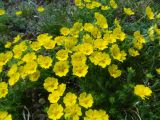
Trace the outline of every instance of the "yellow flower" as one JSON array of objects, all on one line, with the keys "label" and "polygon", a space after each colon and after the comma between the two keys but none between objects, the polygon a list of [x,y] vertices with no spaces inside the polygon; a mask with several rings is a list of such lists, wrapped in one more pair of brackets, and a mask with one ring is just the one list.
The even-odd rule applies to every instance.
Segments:
[{"label": "yellow flower", "polygon": [[13,48],[14,58],[18,58],[17,59],[21,58],[22,52],[26,50],[27,48],[27,46],[24,40],[23,43],[22,41],[19,45],[15,45]]},{"label": "yellow flower", "polygon": [[84,2],[91,2],[91,0],[84,0]]},{"label": "yellow flower", "polygon": [[91,9],[93,9],[101,6],[101,3],[97,1],[92,1],[92,3],[90,4],[86,4],[86,8]]},{"label": "yellow flower", "polygon": [[116,0],[110,0],[110,4],[113,9],[119,8],[118,7],[118,6],[116,2],[114,1]]},{"label": "yellow flower", "polygon": [[7,114],[9,113],[5,111],[0,111],[0,120],[12,120],[12,118],[11,114]]},{"label": "yellow flower", "polygon": [[53,70],[57,76],[63,77],[61,76],[66,76],[69,71],[69,68],[68,61],[59,61],[55,63]]},{"label": "yellow flower", "polygon": [[57,103],[53,104],[51,104],[47,112],[48,116],[51,120],[57,120],[61,118],[63,114],[63,109],[62,105],[60,105]]},{"label": "yellow flower", "polygon": [[160,30],[156,25],[155,29],[154,29],[157,34],[160,35]]},{"label": "yellow flower", "polygon": [[64,119],[71,120],[69,119],[74,120],[79,120],[79,116],[82,116],[81,107],[77,104],[75,104],[71,106],[67,106],[64,111],[65,113],[64,117],[66,118]]},{"label": "yellow flower", "polygon": [[101,6],[101,10],[109,10],[110,8],[110,7],[106,5],[107,6]]},{"label": "yellow flower", "polygon": [[[22,79],[23,78],[24,79],[28,74],[25,70],[25,66],[19,66],[19,67],[18,71]],[[31,73],[32,74],[35,72]]]},{"label": "yellow flower", "polygon": [[41,67],[46,69],[50,67],[51,65],[52,67],[52,58],[48,57],[50,56],[45,56],[39,55],[37,59],[37,62]]},{"label": "yellow flower", "polygon": [[74,93],[68,92],[64,98],[63,97],[63,101],[66,107],[69,106],[75,105],[77,100],[77,97]]},{"label": "yellow flower", "polygon": [[59,101],[60,97],[60,92],[58,91],[53,91],[53,92],[49,94],[48,99],[50,103],[57,103]]},{"label": "yellow flower", "polygon": [[69,28],[63,27],[60,29],[61,34],[65,36],[67,36],[70,32]]},{"label": "yellow flower", "polygon": [[5,48],[10,48],[12,44],[11,42],[7,42],[5,45]]},{"label": "yellow flower", "polygon": [[140,33],[140,31],[136,31],[135,33],[134,31],[134,37],[135,39],[133,43],[134,44],[134,48],[135,48],[139,50],[143,48],[143,43],[145,43],[145,39]]},{"label": "yellow flower", "polygon": [[72,66],[73,65],[77,65],[77,63],[81,63],[85,64],[87,59],[85,55],[83,53],[79,52],[75,52],[71,57]]},{"label": "yellow flower", "polygon": [[133,45],[135,46],[133,47],[139,50],[141,50],[143,48],[143,44],[137,41],[134,41]]},{"label": "yellow flower", "polygon": [[27,48],[27,46],[24,40],[23,43],[22,41],[19,45],[15,45],[13,48],[14,58],[18,58],[17,59],[21,58],[22,52],[26,50]]},{"label": "yellow flower", "polygon": [[65,36],[58,36],[54,38],[54,41],[58,44],[56,45],[60,45],[64,44],[64,42],[66,38]]},{"label": "yellow flower", "polygon": [[137,41],[137,42],[141,43],[145,43],[145,39],[140,33],[140,31],[135,31],[134,34],[134,36]]},{"label": "yellow flower", "polygon": [[103,68],[104,68],[108,65],[110,65],[111,61],[111,59],[109,55],[110,54],[104,53],[99,53],[101,54],[99,58],[98,65],[102,67]]},{"label": "yellow flower", "polygon": [[0,74],[3,70],[3,66],[0,66]]},{"label": "yellow flower", "polygon": [[160,76],[160,68],[157,68],[156,71]]},{"label": "yellow flower", "polygon": [[156,16],[157,19],[160,19],[160,14],[159,12]]},{"label": "yellow flower", "polygon": [[5,82],[0,82],[0,98],[6,97],[6,96],[8,93],[8,84]]},{"label": "yellow flower", "polygon": [[133,48],[131,48],[128,50],[129,54],[130,55],[134,57],[138,56],[139,54],[139,52]]},{"label": "yellow flower", "polygon": [[147,6],[146,9],[146,14],[149,19],[150,20],[154,19],[154,14],[151,8],[149,7],[151,6]]},{"label": "yellow flower", "polygon": [[25,70],[25,73],[29,75],[30,74],[32,74],[36,72],[37,70],[37,63],[35,61],[31,61],[25,64],[23,69]]},{"label": "yellow flower", "polygon": [[26,51],[27,48],[26,41],[22,41],[18,46],[21,52],[22,51]]},{"label": "yellow flower", "polygon": [[5,58],[7,62],[11,59],[12,59],[13,55],[14,54],[10,51],[7,51],[5,54]]},{"label": "yellow flower", "polygon": [[154,41],[154,38],[155,28],[156,27],[152,26],[148,29],[148,34],[150,38],[151,41]]},{"label": "yellow flower", "polygon": [[16,15],[18,16],[22,15],[22,11],[16,11]]},{"label": "yellow flower", "polygon": [[102,67],[103,68],[104,68],[108,65],[110,65],[111,61],[111,59],[109,55],[110,54],[99,52],[95,51],[97,52],[95,52],[92,54],[91,55],[89,58],[90,59],[93,64],[94,62],[94,65],[98,65]]},{"label": "yellow flower", "polygon": [[17,43],[21,38],[22,37],[18,34],[14,39],[13,43]]},{"label": "yellow flower", "polygon": [[29,46],[35,51],[39,51],[37,50],[41,49],[41,44],[39,42],[35,41],[36,42],[31,42],[33,43]]},{"label": "yellow flower", "polygon": [[114,35],[117,35],[110,32],[112,31],[108,31],[104,34],[103,38],[106,43],[115,43],[117,39],[117,36]]},{"label": "yellow flower", "polygon": [[6,118],[2,120],[12,120],[12,116],[10,114],[6,117],[4,117]]},{"label": "yellow flower", "polygon": [[94,25],[90,23],[85,23],[84,26],[84,30],[88,32],[92,32],[94,28]]},{"label": "yellow flower", "polygon": [[78,99],[79,99],[79,104],[85,108],[89,109],[87,108],[92,107],[93,102],[93,98],[91,94],[86,94],[88,93],[84,92],[82,93],[81,93]]},{"label": "yellow flower", "polygon": [[109,118],[108,114],[105,114],[107,113],[103,110],[99,110],[99,114],[102,119],[105,120],[109,120]]},{"label": "yellow flower", "polygon": [[121,62],[122,62],[126,59],[126,55],[127,55],[124,51],[120,51],[120,49],[117,44],[113,44],[115,45],[112,45],[111,50],[110,48],[113,58]]},{"label": "yellow flower", "polygon": [[0,53],[0,66],[3,66],[4,65],[12,58],[13,54],[11,51],[9,51],[5,53]]},{"label": "yellow flower", "polygon": [[3,120],[8,114],[8,112],[4,111],[0,111],[0,119]]},{"label": "yellow flower", "polygon": [[134,94],[140,97],[144,100],[146,100],[144,99],[148,97],[151,96],[152,92],[152,90],[148,87],[143,86],[145,85],[136,85],[134,88]]},{"label": "yellow flower", "polygon": [[113,65],[109,66],[108,70],[111,76],[115,78],[122,76],[121,75],[121,70],[118,70],[118,66],[114,64],[111,64]]},{"label": "yellow flower", "polygon": [[125,13],[126,14],[130,16],[130,15],[134,15],[135,13],[130,9],[132,8],[125,8],[123,9]]},{"label": "yellow flower", "polygon": [[63,49],[59,50],[56,54],[56,57],[59,61],[60,60],[64,61],[68,59],[68,51]]},{"label": "yellow flower", "polygon": [[35,52],[30,52],[32,53],[28,53],[25,55],[24,56],[22,59],[22,61],[27,62],[33,61],[36,60],[37,56],[36,56]]},{"label": "yellow flower", "polygon": [[44,46],[45,49],[53,49],[55,46],[56,42],[52,40],[52,36],[48,35],[48,33],[43,33],[45,34],[41,34],[37,37],[37,41],[38,41],[40,45]]},{"label": "yellow flower", "polygon": [[95,110],[89,109],[89,110],[85,112],[86,117],[84,117],[84,120],[109,120],[109,117],[107,113],[106,115],[106,112],[102,110],[97,111],[99,110]]},{"label": "yellow flower", "polygon": [[38,70],[34,73],[29,75],[29,80],[33,81],[37,81],[39,79],[40,75],[40,71]]},{"label": "yellow flower", "polygon": [[90,61],[93,63],[95,64],[93,65],[98,65],[101,57],[101,52],[99,52],[95,51],[95,52],[90,55],[92,56],[89,56]]},{"label": "yellow flower", "polygon": [[84,6],[84,3],[83,5],[82,0],[74,0],[75,5],[81,8],[85,7]]},{"label": "yellow flower", "polygon": [[91,31],[91,33],[94,38],[101,39],[102,36],[101,29],[97,27],[93,27],[95,28]]},{"label": "yellow flower", "polygon": [[65,41],[64,45],[66,50],[68,50],[68,52],[72,53],[74,47],[77,43],[78,42],[77,38],[73,37],[67,37],[65,40]]},{"label": "yellow flower", "polygon": [[37,9],[37,11],[41,13],[41,12],[45,12],[43,11],[45,10],[43,6],[39,6]]},{"label": "yellow flower", "polygon": [[66,89],[66,84],[63,83],[59,85],[57,89],[58,93],[59,91],[59,93],[61,97],[64,93]]},{"label": "yellow flower", "polygon": [[22,52],[17,44],[16,47],[15,45],[13,49],[14,57],[14,58],[18,58],[17,59],[21,57],[22,53]]},{"label": "yellow flower", "polygon": [[0,16],[4,15],[5,14],[5,10],[4,9],[0,9]]},{"label": "yellow flower", "polygon": [[104,28],[108,28],[107,19],[101,14],[97,12],[95,13],[95,17],[97,21],[97,23],[100,27],[106,29]]},{"label": "yellow flower", "polygon": [[55,47],[56,42],[52,40],[46,40],[43,44],[44,48],[47,49],[54,49]]},{"label": "yellow flower", "polygon": [[121,27],[117,27],[119,28],[115,28],[113,31],[114,38],[115,36],[117,40],[118,38],[121,42],[122,41],[126,38],[126,34],[121,30]]},{"label": "yellow flower", "polygon": [[121,29],[120,22],[117,18],[116,19],[115,17],[114,24],[117,28]]},{"label": "yellow flower", "polygon": [[45,81],[43,85],[45,89],[49,92],[53,92],[54,90],[58,88],[58,79],[51,77],[47,77],[45,80]]},{"label": "yellow flower", "polygon": [[25,63],[25,62],[21,60],[19,61],[18,61],[17,65],[19,66]]},{"label": "yellow flower", "polygon": [[78,63],[77,65],[73,65],[73,75],[75,75],[79,77],[85,77],[88,72],[88,66],[87,65],[82,63]]},{"label": "yellow flower", "polygon": [[11,75],[8,81],[10,86],[11,86],[15,85],[18,81],[20,77],[20,74],[18,73],[13,73],[15,74]]},{"label": "yellow flower", "polygon": [[83,30],[83,24],[79,22],[75,22],[73,26],[70,30],[70,33],[73,37],[77,38],[79,36],[79,32]]},{"label": "yellow flower", "polygon": [[94,49],[104,50],[105,49],[109,46],[107,46],[108,44],[108,42],[102,39],[96,39],[94,42]]},{"label": "yellow flower", "polygon": [[82,43],[84,44],[81,44],[75,47],[75,51],[80,52],[86,55],[89,55],[93,53],[93,48],[91,44],[87,43]]},{"label": "yellow flower", "polygon": [[92,37],[88,34],[84,34],[86,35],[83,35],[83,42],[86,43],[93,44],[93,42],[94,42]]},{"label": "yellow flower", "polygon": [[9,76],[11,76],[17,72],[18,68],[17,64],[13,64],[9,70],[7,74]]}]

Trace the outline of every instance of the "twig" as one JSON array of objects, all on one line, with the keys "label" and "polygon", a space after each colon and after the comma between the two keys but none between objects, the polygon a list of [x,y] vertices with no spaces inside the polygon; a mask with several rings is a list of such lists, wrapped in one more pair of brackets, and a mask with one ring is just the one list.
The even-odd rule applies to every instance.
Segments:
[{"label": "twig", "polygon": [[[23,116],[24,120],[29,120],[30,118],[30,113],[27,107],[25,106],[24,105]],[[27,112],[27,117],[26,119],[25,109]]]}]

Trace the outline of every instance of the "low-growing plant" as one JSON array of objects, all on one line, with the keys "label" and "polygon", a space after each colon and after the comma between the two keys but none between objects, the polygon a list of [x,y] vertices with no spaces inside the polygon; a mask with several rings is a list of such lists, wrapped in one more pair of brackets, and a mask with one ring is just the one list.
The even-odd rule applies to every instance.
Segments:
[{"label": "low-growing plant", "polygon": [[[154,2],[150,1],[138,1],[134,0],[133,5],[129,2],[110,0],[76,0],[72,1],[66,1],[62,4],[58,4],[59,8],[53,3],[50,3],[44,7],[42,6],[35,6],[35,4],[31,7],[27,6],[28,2],[22,2],[22,6],[26,5],[14,13],[16,18],[14,19],[8,15],[7,11],[0,9],[0,28],[6,28],[6,30],[2,30],[2,38],[0,58],[0,119],[9,120],[23,120],[29,119],[37,120],[44,119],[58,120],[56,119],[67,120],[131,120],[156,120],[160,119],[159,102],[159,89],[160,67],[159,63],[160,61],[160,31],[159,24],[160,14],[158,10],[158,6],[151,8]],[[14,33],[10,33],[10,37],[5,37],[9,30],[11,32],[6,25],[10,21],[14,22],[18,26]],[[31,26],[26,29],[28,23],[27,19],[32,21],[33,30]],[[13,36],[13,40],[8,41],[7,39]],[[20,32],[21,28],[25,30]]]}]

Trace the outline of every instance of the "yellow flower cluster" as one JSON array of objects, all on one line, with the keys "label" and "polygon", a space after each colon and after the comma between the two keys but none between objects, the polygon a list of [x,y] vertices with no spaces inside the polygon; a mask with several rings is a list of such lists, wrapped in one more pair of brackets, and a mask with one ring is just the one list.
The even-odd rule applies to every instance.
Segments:
[{"label": "yellow flower cluster", "polygon": [[0,98],[6,97],[6,96],[8,93],[8,84],[5,82],[0,82]]},{"label": "yellow flower cluster", "polygon": [[105,111],[101,110],[97,110],[89,109],[89,110],[85,112],[86,117],[84,117],[84,120],[109,120],[109,116],[107,115]]},{"label": "yellow flower cluster", "polygon": [[[135,57],[140,55],[140,51],[146,41],[143,35],[141,35],[140,31],[135,31],[134,34],[133,46],[125,49],[121,45],[128,37],[121,26],[119,21],[116,18],[114,22],[114,27],[110,27],[105,16],[99,12],[95,12],[94,17],[94,23],[85,23],[83,24],[79,22],[74,23],[72,27],[69,28],[65,27],[61,28],[60,31],[61,35],[54,38],[47,33],[40,34],[35,41],[29,41],[27,40],[21,41],[22,35],[17,35],[12,41],[5,44],[5,47],[8,51],[0,53],[0,73],[3,72],[3,69],[6,65],[8,69],[7,74],[8,82],[0,82],[0,98],[4,98],[8,93],[8,85],[11,86],[15,85],[19,80],[28,79],[32,81],[36,81],[40,78],[41,74],[41,70],[49,70],[51,69],[55,76],[62,77],[66,76],[69,74],[79,77],[84,77],[87,75],[89,67],[89,62],[102,68],[107,70],[111,77],[116,78],[121,76],[122,72],[116,64],[118,62],[123,62],[128,58],[126,50],[130,56]],[[78,97],[75,93],[69,92],[65,93],[66,88],[66,84],[62,83],[59,83],[57,78],[51,77],[47,77],[44,81],[43,87],[49,92],[48,100],[51,103],[47,112],[49,118],[53,120],[61,119],[63,115],[65,119],[79,120],[81,116],[85,113],[84,120],[92,120],[96,119],[101,120],[109,120],[109,117],[104,110],[97,110],[91,109],[93,102],[93,98],[91,94],[82,91]],[[87,9],[101,8],[101,10],[107,10],[111,8],[115,9],[119,7],[115,1],[116,0],[110,0],[109,5],[105,5],[95,0],[75,0],[75,5],[81,8],[89,8]],[[151,96],[152,92],[150,88],[143,85],[136,85],[134,89],[134,94],[141,97],[143,100],[147,97]],[[155,32],[160,36],[160,30],[157,26],[155,27],[151,27],[148,31],[149,36],[153,41]],[[146,10],[146,14],[150,20],[154,19],[154,14],[151,8],[147,6]],[[0,118],[7,120],[12,120],[11,116],[6,112],[0,112]],[[131,8],[123,8],[124,13],[130,16],[135,14]],[[37,12],[43,12],[45,9],[41,6],[37,8]],[[4,10],[0,9],[0,16],[6,13]],[[20,16],[22,13],[22,11],[17,11],[15,15]],[[160,74],[160,69],[156,69],[157,73]],[[90,109],[84,112],[81,110],[85,110]],[[59,103],[63,101],[63,103]]]},{"label": "yellow flower cluster", "polygon": [[[62,83],[63,84],[58,85],[58,79],[52,77],[48,77],[47,79],[46,77],[44,84],[44,88],[49,92],[50,92],[48,99],[49,100],[51,104],[47,112],[48,113],[48,117],[53,120],[59,120],[63,115],[65,119],[68,119],[79,120],[83,113],[81,107],[83,107],[87,109],[91,107],[92,107],[93,103],[93,98],[91,94],[88,94],[85,92],[82,93],[78,96],[75,94],[71,92],[67,92],[63,98],[63,102],[64,104],[65,105],[58,103],[62,101],[59,101],[63,94],[66,88],[66,85]],[[86,117],[83,119],[89,120],[92,118],[98,118],[104,120],[109,120],[108,114],[106,114],[106,112],[102,110],[98,110],[100,111],[90,109],[89,111],[86,111]],[[94,117],[91,115],[94,114]]]},{"label": "yellow flower cluster", "polygon": [[145,39],[140,33],[140,31],[136,31],[135,33],[134,31],[134,38],[135,36],[134,44],[134,48],[138,49],[139,50],[143,48],[143,44],[145,43]]},{"label": "yellow flower cluster", "polygon": [[1,111],[0,112],[0,120],[12,120],[12,116],[9,114],[7,113],[9,112]]},{"label": "yellow flower cluster", "polygon": [[147,6],[146,9],[146,14],[149,20],[153,20],[154,18],[154,14],[151,8],[149,7],[151,6]]},{"label": "yellow flower cluster", "polygon": [[45,11],[45,8],[43,6],[39,6],[37,9],[38,13],[39,11],[40,13]]},{"label": "yellow flower cluster", "polygon": [[140,31],[136,31],[135,30],[134,35],[133,47],[129,48],[128,51],[129,55],[135,57],[141,54],[138,52],[143,48],[143,44],[147,42],[146,41],[144,37],[140,34]]},{"label": "yellow flower cluster", "polygon": [[112,44],[111,51],[113,58],[121,62],[122,62],[126,59],[126,55],[128,55],[124,52],[126,51],[120,51],[120,49],[117,44],[114,44],[113,46]]},{"label": "yellow flower cluster", "polygon": [[140,99],[146,100],[144,99],[148,97],[151,96],[152,92],[152,90],[148,87],[143,86],[145,85],[136,85],[134,88],[134,94],[140,97],[142,98]]},{"label": "yellow flower cluster", "polygon": [[[45,8],[43,6],[39,6],[38,8],[37,6],[37,12],[41,13],[45,11]],[[18,11],[15,11],[15,15],[17,16],[21,16],[23,13],[24,12],[20,10],[16,10]],[[0,16],[4,15],[5,13],[6,15],[6,11],[4,9],[0,9]]]},{"label": "yellow flower cluster", "polygon": [[22,11],[18,10],[20,11],[16,11],[16,15],[18,16],[22,15]]},{"label": "yellow flower cluster", "polygon": [[51,103],[57,103],[60,98],[63,94],[66,88],[66,85],[62,83],[63,84],[59,84],[58,81],[58,79],[52,77],[48,77],[47,79],[46,77],[44,84],[44,88],[49,92],[50,92],[48,99],[50,102]]},{"label": "yellow flower cluster", "polygon": [[11,51],[7,51],[4,53],[0,53],[0,72],[2,72],[3,66],[7,64],[7,62],[11,60],[13,56],[13,53]]},{"label": "yellow flower cluster", "polygon": [[125,8],[123,9],[125,13],[126,14],[130,16],[130,15],[134,15],[135,13],[130,9],[132,8]]},{"label": "yellow flower cluster", "polygon": [[0,16],[4,15],[5,14],[5,10],[4,9],[0,9]]},{"label": "yellow flower cluster", "polygon": [[117,65],[113,64],[110,66],[109,66],[108,70],[111,76],[115,78],[117,78],[117,77],[121,76],[121,70],[119,70]]},{"label": "yellow flower cluster", "polygon": [[[0,67],[2,71],[4,65],[6,65],[10,61],[17,61],[13,63],[15,64],[10,65],[7,75],[9,78],[8,82],[11,87],[21,79],[28,78],[32,81],[37,81],[40,76],[40,72],[39,68],[46,69],[53,68],[53,72],[60,77],[66,76],[69,72],[70,68],[72,68],[72,74],[79,77],[84,77],[87,75],[89,66],[87,64],[88,59],[95,65],[105,68],[111,64],[115,60],[122,62],[126,60],[127,54],[125,51],[120,49],[117,42],[123,42],[128,36],[123,32],[119,22],[116,18],[114,22],[115,26],[114,30],[110,30],[108,25],[107,20],[103,14],[97,12],[93,15],[95,16],[96,23],[84,23],[84,24],[77,22],[70,28],[63,27],[60,31],[62,35],[54,38],[47,33],[41,34],[37,37],[37,40],[32,42],[26,40],[21,42],[21,35],[17,35],[13,40],[13,42],[7,42],[5,47],[12,50],[4,53],[0,53]],[[136,49],[140,50],[142,48],[142,44],[146,42],[144,38],[139,31],[134,33],[135,38],[134,47],[128,50],[131,56],[136,56],[140,54]],[[108,70],[111,76],[115,78],[120,77],[121,73],[121,70],[119,70],[117,65],[111,65]],[[55,56],[51,56],[50,54],[40,54],[42,49],[48,52],[55,49]],[[61,48],[57,52],[56,48]],[[82,33],[83,31],[83,35],[79,35]]]},{"label": "yellow flower cluster", "polygon": [[160,68],[157,68],[156,71],[160,76]]},{"label": "yellow flower cluster", "polygon": [[110,9],[111,6],[113,9],[116,9],[118,6],[116,2],[114,1],[116,0],[111,0],[109,1],[109,5],[105,5],[98,1],[94,0],[75,0],[74,2],[76,6],[78,6],[80,8],[84,8],[84,7],[88,9],[90,9],[99,8],[100,6],[101,10],[106,10]]}]

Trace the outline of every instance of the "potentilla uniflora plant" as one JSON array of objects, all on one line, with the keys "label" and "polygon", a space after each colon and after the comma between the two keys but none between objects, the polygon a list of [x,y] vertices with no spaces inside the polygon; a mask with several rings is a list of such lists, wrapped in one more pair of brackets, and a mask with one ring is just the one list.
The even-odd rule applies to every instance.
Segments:
[{"label": "potentilla uniflora plant", "polygon": [[[115,0],[110,0],[107,5],[95,0],[75,0],[74,2],[77,9],[92,11],[93,15],[93,19],[92,22],[81,22],[78,20],[70,27],[63,26],[60,30],[61,35],[53,37],[51,34],[46,33],[38,34],[36,41],[24,40],[20,34],[16,35],[12,42],[6,42],[5,47],[6,48],[4,52],[0,53],[0,71],[5,77],[5,79],[1,78],[0,87],[0,99],[4,99],[8,97],[8,93],[10,93],[18,82],[29,80],[32,82],[39,82],[39,80],[43,78],[43,88],[49,93],[48,98],[49,104],[46,111],[49,119],[54,120],[62,119],[71,120],[110,120],[115,114],[112,110],[119,108],[114,106],[107,102],[107,98],[113,105],[116,100],[120,100],[113,95],[114,93],[120,95],[122,86],[118,92],[120,84],[118,82],[133,72],[140,75],[142,71],[137,71],[133,69],[136,63],[130,60],[134,61],[145,54],[144,47],[149,44],[159,39],[160,35],[160,30],[156,22],[160,18],[160,14],[155,14],[150,6],[147,6],[144,12],[146,20],[153,23],[149,28],[145,35],[138,29],[133,32],[132,35],[127,33],[121,24],[121,20],[116,18],[112,21],[108,21],[104,13],[106,13],[110,10],[115,10],[119,7]],[[132,80],[133,83],[126,84],[124,80],[121,84],[127,85],[125,87],[122,85],[126,93],[124,98],[135,98],[133,104],[139,104],[140,101],[144,102],[151,98],[153,93],[150,84],[146,83],[143,83],[143,79],[139,82]],[[79,83],[80,90],[70,89],[65,80],[65,78],[75,78],[73,82]],[[0,111],[0,120],[12,120],[12,115],[6,110]],[[132,9],[128,7],[124,7],[122,11],[127,16],[133,16],[137,13]],[[160,66],[157,65],[153,72],[160,76]],[[41,6],[36,9],[40,13],[45,12],[45,8]],[[0,9],[0,17],[6,14],[6,10]],[[19,16],[23,15],[23,11],[17,11],[15,15]],[[131,61],[129,68],[125,68],[126,64]],[[100,85],[96,87],[90,86],[92,83]],[[49,73],[44,79],[43,72]],[[101,94],[96,91],[102,91],[104,96],[100,96]],[[152,77],[147,74],[148,79]],[[113,25],[108,24],[112,22]],[[126,104],[130,104],[124,101]]]}]

